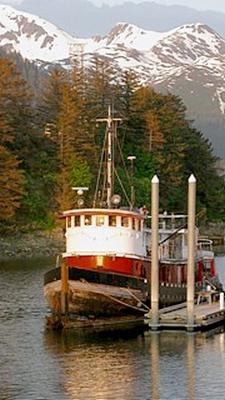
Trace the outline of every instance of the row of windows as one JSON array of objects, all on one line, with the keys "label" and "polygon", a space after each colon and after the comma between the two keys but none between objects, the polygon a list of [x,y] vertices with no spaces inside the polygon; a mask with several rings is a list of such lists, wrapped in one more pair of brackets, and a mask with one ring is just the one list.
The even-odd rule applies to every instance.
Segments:
[{"label": "row of windows", "polygon": [[106,216],[102,215],[98,215],[94,216],[90,215],[76,215],[74,216],[69,216],[66,218],[67,224],[67,228],[73,227],[86,226],[100,226],[119,227],[121,226],[127,228],[133,228],[131,229],[136,230],[140,231],[141,229],[141,221],[136,218],[127,217],[123,216],[121,217],[113,215]]}]

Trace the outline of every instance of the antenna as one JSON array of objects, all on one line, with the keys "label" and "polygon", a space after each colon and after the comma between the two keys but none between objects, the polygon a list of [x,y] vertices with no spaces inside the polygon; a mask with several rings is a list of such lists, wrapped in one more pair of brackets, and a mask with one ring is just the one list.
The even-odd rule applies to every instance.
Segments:
[{"label": "antenna", "polygon": [[131,163],[131,203],[130,207],[132,211],[134,206],[135,201],[135,197],[134,184],[134,160],[136,160],[136,156],[132,155],[128,156],[127,158]]},{"label": "antenna", "polygon": [[108,117],[106,118],[99,118],[95,120],[98,122],[106,122],[107,124],[107,208],[111,208],[112,188],[112,170],[113,166],[112,153],[112,141],[113,137],[112,136],[114,132],[113,131],[113,123],[117,121],[122,121],[122,119],[120,118],[113,118],[111,112],[111,107],[109,104],[108,109]]},{"label": "antenna", "polygon": [[72,66],[76,64],[77,66],[83,70],[84,62],[84,54],[86,43],[86,42],[81,40],[79,41],[74,41],[74,42],[70,44],[69,49],[70,63]]}]

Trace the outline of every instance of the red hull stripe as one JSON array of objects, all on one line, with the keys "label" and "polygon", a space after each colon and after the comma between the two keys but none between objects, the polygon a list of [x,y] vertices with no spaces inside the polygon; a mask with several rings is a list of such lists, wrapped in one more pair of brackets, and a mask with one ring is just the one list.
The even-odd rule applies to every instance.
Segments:
[{"label": "red hull stripe", "polygon": [[[72,256],[66,257],[67,263],[69,267],[74,267],[82,269],[91,270],[96,271],[97,270],[121,274],[139,277],[148,277],[148,269],[150,268],[150,264],[147,260],[134,259],[125,257],[107,256],[102,256]],[[159,271],[159,277],[160,283],[186,284],[187,280],[187,265],[183,264],[160,264]],[[195,280],[197,284],[202,283],[203,279],[203,263],[200,262],[197,264]],[[212,263],[211,270],[212,268],[211,275],[216,274],[213,270],[214,265]]]},{"label": "red hull stripe", "polygon": [[75,267],[92,270],[100,269],[103,270],[123,274],[137,276],[147,276],[147,266],[148,262],[136,259],[126,258],[127,257],[104,256],[71,256],[67,258],[67,262],[69,267]]}]

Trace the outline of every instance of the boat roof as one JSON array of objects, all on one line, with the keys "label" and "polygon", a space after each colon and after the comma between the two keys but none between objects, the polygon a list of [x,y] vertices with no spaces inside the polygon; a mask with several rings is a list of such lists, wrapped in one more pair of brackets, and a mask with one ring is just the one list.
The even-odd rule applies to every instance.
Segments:
[{"label": "boat roof", "polygon": [[61,218],[65,218],[69,216],[80,215],[108,215],[128,216],[135,217],[140,219],[144,219],[145,218],[145,214],[140,211],[139,209],[131,210],[124,209],[120,208],[121,209],[117,209],[89,208],[84,208],[86,209],[78,208],[80,209],[75,209],[67,210],[61,213]]}]

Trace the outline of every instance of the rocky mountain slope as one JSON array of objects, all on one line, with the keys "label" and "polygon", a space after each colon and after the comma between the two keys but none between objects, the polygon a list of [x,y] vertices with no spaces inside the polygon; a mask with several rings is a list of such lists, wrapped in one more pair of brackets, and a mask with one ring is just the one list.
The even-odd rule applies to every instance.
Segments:
[{"label": "rocky mountain slope", "polygon": [[150,84],[162,91],[168,90],[182,97],[188,109],[189,116],[196,119],[197,124],[210,139],[218,156],[225,157],[225,142],[224,138],[225,122],[225,40],[208,26],[201,23],[189,24],[163,33],[148,31],[127,23],[119,23],[104,37],[93,37],[89,39],[80,39],[74,38],[53,25],[36,16],[18,11],[8,6],[0,6],[0,47],[9,52],[18,52],[25,58],[38,65],[57,63],[69,67],[72,53],[76,55],[82,49],[84,60],[87,65],[93,56],[108,58],[114,65],[122,69],[130,69],[138,74],[142,82]]},{"label": "rocky mountain slope", "polygon": [[40,60],[46,62],[52,62],[61,59],[68,58],[69,54],[69,46],[73,39],[70,35],[58,28],[54,25],[38,17],[28,13],[18,11],[10,6],[0,5],[0,45],[4,50],[9,52],[14,51],[20,53],[22,57],[31,60]]}]

